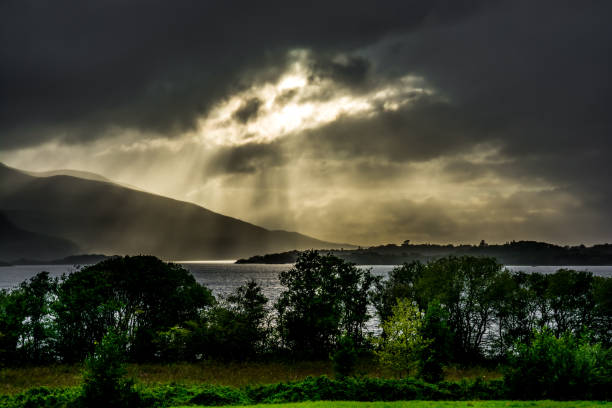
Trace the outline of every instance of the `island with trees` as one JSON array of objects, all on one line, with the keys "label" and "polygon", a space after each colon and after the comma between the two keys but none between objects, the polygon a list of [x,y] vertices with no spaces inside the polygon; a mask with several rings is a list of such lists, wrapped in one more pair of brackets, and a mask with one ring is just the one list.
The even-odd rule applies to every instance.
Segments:
[{"label": "island with trees", "polygon": [[[612,265],[612,244],[607,243],[590,246],[561,246],[548,243],[532,241],[513,241],[502,244],[488,244],[483,240],[477,245],[460,244],[462,245],[412,244],[407,240],[400,245],[392,244],[353,249],[331,249],[326,251],[346,261],[362,265],[397,265],[407,262],[417,261],[426,262],[448,256],[460,256],[493,257],[505,265],[550,265],[554,266],[573,265]],[[294,263],[302,251],[295,251],[253,256],[249,258],[239,259],[236,263],[252,263],[275,264]]]}]

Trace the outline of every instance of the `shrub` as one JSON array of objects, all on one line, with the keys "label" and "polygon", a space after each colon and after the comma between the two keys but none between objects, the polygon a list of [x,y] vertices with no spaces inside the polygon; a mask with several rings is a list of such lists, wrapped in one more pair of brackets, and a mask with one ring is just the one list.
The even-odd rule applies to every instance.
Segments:
[{"label": "shrub", "polygon": [[139,396],[133,387],[133,380],[125,378],[126,370],[124,363],[126,342],[125,336],[110,330],[96,347],[94,353],[85,360],[85,366],[83,392],[81,399],[82,405],[86,407],[135,407],[140,405]]},{"label": "shrub", "polygon": [[263,352],[267,342],[268,331],[265,324],[267,315],[266,305],[268,300],[264,295],[261,286],[251,279],[224,299],[221,303],[213,308],[206,314],[205,341],[200,346],[199,352],[210,357],[226,360],[247,360],[255,357]]},{"label": "shrub", "polygon": [[357,363],[358,353],[351,338],[346,336],[340,338],[337,345],[336,351],[330,356],[333,364],[333,368],[337,378],[343,378],[352,375],[355,369],[356,363]]},{"label": "shrub", "polygon": [[55,389],[44,387],[36,387],[14,396],[0,396],[0,407],[7,408],[63,408],[76,406],[82,391],[78,388]]},{"label": "shrub", "polygon": [[533,341],[529,344],[517,344],[515,352],[509,354],[509,366],[506,371],[504,378],[513,397],[524,399],[611,399],[612,391],[609,386],[612,382],[612,355],[608,349],[604,349],[599,343],[590,344],[587,336],[580,337],[568,332],[557,338],[550,329],[545,328],[534,333]]},{"label": "shrub", "polygon": [[420,377],[429,382],[437,383],[443,379],[443,366],[450,361],[452,349],[452,333],[448,325],[448,313],[437,301],[433,301],[429,305],[423,319],[423,323],[420,332],[423,339],[427,342],[426,346],[420,348],[418,355],[418,372]]}]

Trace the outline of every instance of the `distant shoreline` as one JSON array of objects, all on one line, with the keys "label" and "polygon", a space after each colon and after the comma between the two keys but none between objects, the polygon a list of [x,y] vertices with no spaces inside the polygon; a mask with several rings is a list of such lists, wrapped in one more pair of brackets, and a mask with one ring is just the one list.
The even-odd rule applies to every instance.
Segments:
[{"label": "distant shoreline", "polygon": [[[412,245],[407,242],[401,245],[390,244],[366,248],[319,250],[323,253],[330,253],[346,261],[359,265],[397,265],[414,261],[427,262],[446,256],[463,256],[494,257],[501,263],[506,265],[527,266],[563,266],[567,265],[582,266],[603,266],[612,265],[612,245],[607,243],[588,247],[583,245],[570,247],[532,241],[514,241],[500,245],[488,245],[484,241],[479,245],[447,245],[425,244]],[[254,256],[236,261],[237,264],[277,264],[294,263],[301,252],[295,250],[284,252]]]}]

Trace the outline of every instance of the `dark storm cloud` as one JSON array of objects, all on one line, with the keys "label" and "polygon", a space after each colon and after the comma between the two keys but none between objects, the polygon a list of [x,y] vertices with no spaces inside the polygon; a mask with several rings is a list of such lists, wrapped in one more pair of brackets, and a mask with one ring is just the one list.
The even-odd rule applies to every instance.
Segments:
[{"label": "dark storm cloud", "polygon": [[[609,72],[612,68],[612,28],[607,17],[612,11],[612,3],[600,1],[591,2],[507,1],[452,24],[427,28],[414,33],[398,37],[376,51],[379,69],[385,70],[387,75],[400,75],[407,71],[425,77],[429,85],[443,93],[453,111],[467,123],[479,122],[487,125],[470,130],[473,139],[501,142],[502,154],[523,163],[533,175],[541,173],[556,180],[568,177],[574,182],[612,170],[605,157],[612,147],[612,118],[609,113],[612,109],[612,90]],[[431,116],[429,126],[443,126]],[[573,172],[564,171],[569,161]]]},{"label": "dark storm cloud", "polygon": [[261,100],[257,98],[251,98],[243,103],[233,114],[233,118],[239,122],[243,124],[256,117],[262,104]]},{"label": "dark storm cloud", "polygon": [[267,170],[285,164],[287,159],[282,151],[277,144],[262,144],[252,143],[230,148],[222,148],[215,152],[211,160],[207,163],[206,170],[206,176],[210,176],[222,174],[248,174]]},{"label": "dark storm cloud", "polygon": [[254,77],[273,75],[282,68],[287,50],[293,47],[313,48],[322,52],[345,51],[371,43],[388,34],[414,29],[430,21],[447,22],[467,14],[478,7],[478,2],[416,1],[387,2],[343,1],[317,1],[305,3],[228,1],[131,1],[113,0],[101,2],[19,0],[2,2],[0,6],[0,118],[3,148],[30,145],[59,135],[67,140],[99,137],[107,127],[128,127],[146,131],[170,133],[193,127],[197,116],[231,89],[252,81]]},{"label": "dark storm cloud", "polygon": [[[338,201],[303,211],[320,223],[307,232],[332,240],[347,241],[346,231],[353,231],[367,243],[373,227],[380,226],[376,242],[390,236],[445,241],[477,235],[490,241],[512,239],[604,240],[612,227],[609,209],[612,204],[612,160],[608,159],[612,148],[612,24],[612,1],[507,0],[490,2],[449,0],[378,2],[353,1],[275,2],[120,0],[94,2],[21,0],[0,2],[0,150],[27,147],[57,138],[69,143],[103,139],[116,130],[135,129],[136,138],[156,134],[171,137],[195,127],[197,119],[215,104],[267,80],[275,80],[289,67],[288,51],[298,48],[308,49],[312,83],[324,84],[318,93],[302,95],[293,88],[276,97],[275,104],[330,101],[339,93],[363,96],[376,89],[393,89],[407,75],[420,78],[429,93],[416,92],[395,112],[382,105],[365,115],[343,115],[323,126],[282,136],[274,142],[219,148],[201,168],[210,177],[225,175],[236,180],[258,177],[266,186],[276,183],[275,174],[299,161],[304,173],[353,189]],[[484,191],[482,209],[455,208],[441,197],[421,203],[392,198],[385,201],[370,200],[368,189],[380,184],[397,193],[395,183],[412,165],[440,159],[443,178],[459,185],[496,180],[520,191],[500,196]],[[235,124],[245,124],[264,115],[260,99],[247,99],[234,114]],[[469,155],[480,149],[495,151],[491,160],[477,160]],[[264,209],[268,190],[258,185],[256,206]],[[360,197],[351,196],[362,188],[365,192]],[[270,216],[282,211],[280,204]]]},{"label": "dark storm cloud", "polygon": [[328,58],[320,58],[313,63],[312,69],[315,76],[331,79],[345,85],[353,86],[362,84],[366,79],[371,65],[370,61],[365,58],[358,56],[350,56],[339,60],[335,60]]},{"label": "dark storm cloud", "polygon": [[495,130],[495,124],[489,123],[476,115],[472,117],[466,115],[459,109],[434,97],[416,95],[411,105],[395,111],[379,109],[374,116],[345,116],[325,126],[296,135],[294,139],[286,142],[297,144],[296,150],[313,156],[328,155],[346,159],[368,157],[399,162],[422,161],[469,150],[476,144],[483,142],[490,141]]}]

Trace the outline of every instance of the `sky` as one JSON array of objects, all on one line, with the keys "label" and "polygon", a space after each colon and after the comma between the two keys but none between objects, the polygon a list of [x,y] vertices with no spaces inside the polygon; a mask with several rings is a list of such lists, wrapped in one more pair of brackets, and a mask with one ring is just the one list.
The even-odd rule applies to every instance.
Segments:
[{"label": "sky", "polygon": [[29,171],[68,169],[88,171],[151,192],[199,204],[211,210],[269,228],[298,231],[328,241],[368,245],[403,242],[466,243],[536,240],[565,244],[612,242],[612,159],[612,86],[612,1],[493,0],[369,1],[183,1],[135,0],[73,1],[5,0],[0,3],[0,162]]}]

